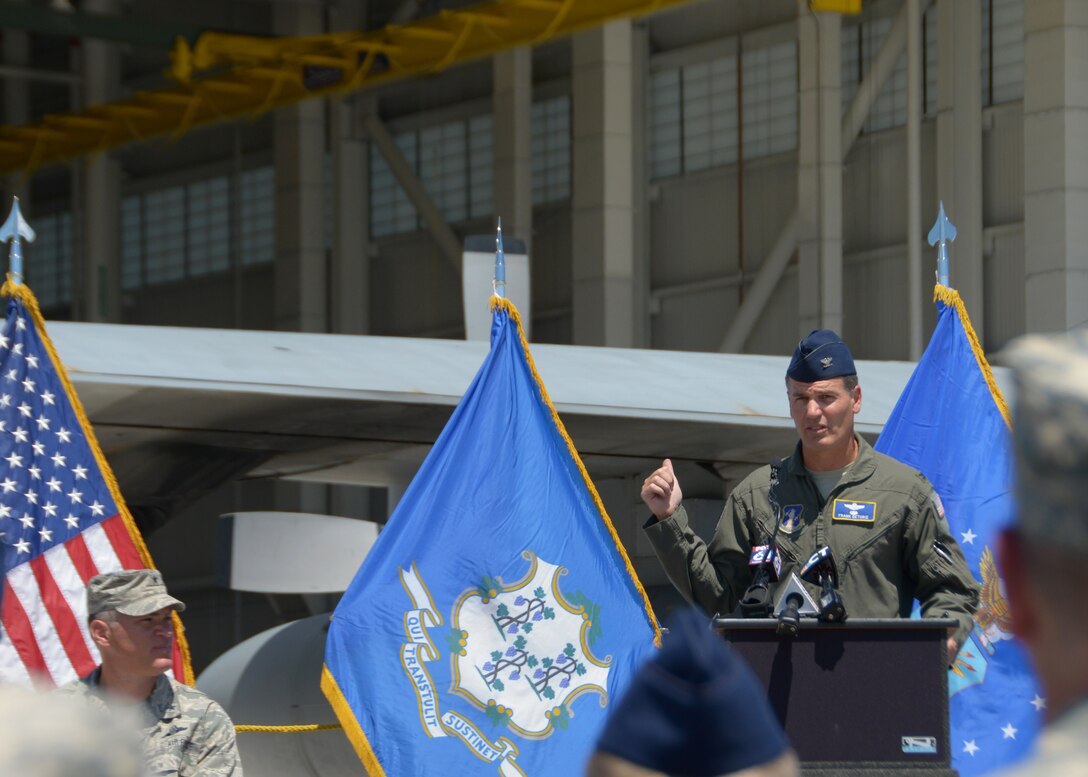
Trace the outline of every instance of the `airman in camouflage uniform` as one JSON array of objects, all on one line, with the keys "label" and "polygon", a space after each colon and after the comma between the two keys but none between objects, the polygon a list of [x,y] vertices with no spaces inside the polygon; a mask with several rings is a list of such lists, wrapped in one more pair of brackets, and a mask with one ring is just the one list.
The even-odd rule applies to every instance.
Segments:
[{"label": "airman in camouflage uniform", "polygon": [[[783,562],[782,578],[799,571],[811,554],[824,545],[830,547],[839,572],[839,588],[850,616],[876,618],[908,617],[915,597],[920,600],[924,617],[956,619],[958,626],[948,638],[949,664],[973,627],[972,614],[978,603],[978,587],[948,526],[940,499],[922,474],[878,452],[854,431],[854,417],[861,407],[861,393],[852,357],[845,343],[831,330],[817,330],[799,343],[787,371],[786,382],[791,414],[800,439],[793,456],[781,465],[774,496],[784,512],[780,532],[774,537]],[[709,613],[732,613],[753,578],[749,559],[754,547],[767,544],[776,530],[770,498],[771,467],[760,468],[733,489],[709,546],[691,530],[670,460],[643,482],[642,497],[654,515],[644,528],[671,581],[688,600],[700,605]]]},{"label": "airman in camouflage uniform", "polygon": [[180,683],[165,674],[172,664],[173,630],[171,611],[184,609],[184,604],[168,594],[159,572],[152,570],[130,570],[93,577],[87,591],[91,635],[102,656],[102,664],[86,678],[64,687],[58,692],[85,699],[91,708],[138,728],[143,734],[147,774],[212,777],[242,777],[242,769],[236,745],[233,725],[223,708],[200,691]]},{"label": "airman in camouflage uniform", "polygon": [[1011,617],[1012,630],[1028,648],[1045,696],[1047,722],[1029,759],[1006,776],[1048,775],[1079,777],[1088,776],[1088,619],[1084,602],[1088,599],[1088,332],[1082,331],[1065,336],[1021,338],[1010,347],[1007,360],[1017,371],[1018,386],[1013,435],[1016,457],[1018,524],[1002,533],[999,555]]}]

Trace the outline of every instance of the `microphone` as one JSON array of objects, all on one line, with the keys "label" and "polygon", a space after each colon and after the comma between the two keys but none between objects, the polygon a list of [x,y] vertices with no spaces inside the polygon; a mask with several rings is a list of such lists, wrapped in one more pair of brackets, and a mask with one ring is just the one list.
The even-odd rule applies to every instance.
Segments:
[{"label": "microphone", "polygon": [[790,573],[783,586],[774,613],[778,620],[777,633],[782,636],[796,637],[802,617],[816,617],[818,613],[816,604],[796,573]]},{"label": "microphone", "polygon": [[768,578],[772,581],[778,581],[781,575],[782,565],[781,555],[777,545],[760,545],[753,547],[748,563],[749,567],[753,567],[755,572],[765,565]]},{"label": "microphone", "polygon": [[844,622],[848,616],[841,594],[837,591],[838,579],[837,569],[831,548],[826,545],[814,552],[801,570],[801,579],[808,582],[820,584],[821,594],[819,602],[819,619],[828,622]]},{"label": "microphone", "polygon": [[782,563],[776,542],[781,523],[781,511],[775,490],[779,482],[779,472],[782,465],[782,459],[777,457],[770,464],[770,484],[768,495],[776,528],[769,538],[764,538],[762,544],[753,547],[749,561],[749,567],[755,567],[752,580],[739,602],[739,608],[743,616],[749,618],[766,617],[771,614],[773,607],[768,582],[779,579]]}]

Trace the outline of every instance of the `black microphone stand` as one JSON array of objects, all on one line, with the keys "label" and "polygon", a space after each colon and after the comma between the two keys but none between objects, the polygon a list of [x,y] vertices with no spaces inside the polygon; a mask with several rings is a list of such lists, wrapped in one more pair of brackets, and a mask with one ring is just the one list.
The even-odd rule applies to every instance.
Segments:
[{"label": "black microphone stand", "polygon": [[768,565],[773,554],[778,552],[776,544],[782,518],[780,505],[777,498],[776,489],[779,484],[779,472],[783,461],[777,457],[770,464],[770,482],[768,497],[772,510],[775,527],[768,543],[764,557],[754,573],[753,579],[740,600],[739,608],[743,617],[750,618],[768,617],[774,611],[768,584]]}]

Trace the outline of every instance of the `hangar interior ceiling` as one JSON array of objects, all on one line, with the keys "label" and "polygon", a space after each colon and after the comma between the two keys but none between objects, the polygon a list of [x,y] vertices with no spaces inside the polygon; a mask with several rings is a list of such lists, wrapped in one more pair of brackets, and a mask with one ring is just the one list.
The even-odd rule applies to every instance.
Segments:
[{"label": "hangar interior ceiling", "polygon": [[[80,36],[137,46],[158,47],[170,39],[170,64],[167,73],[175,85],[152,89],[137,89],[123,99],[90,105],[78,113],[47,113],[32,124],[0,127],[0,172],[32,171],[40,166],[167,135],[176,137],[203,125],[258,115],[305,100],[345,93],[414,76],[432,76],[454,66],[518,46],[537,45],[613,19],[658,11],[690,0],[596,0],[592,3],[577,3],[572,0],[495,0],[470,4],[444,3],[438,10],[370,31],[347,31],[295,37],[259,36],[246,33],[179,27],[172,40],[169,27],[161,23],[147,25],[123,16],[10,4],[0,14],[1,23],[49,35]],[[390,18],[405,16],[398,5]]]}]

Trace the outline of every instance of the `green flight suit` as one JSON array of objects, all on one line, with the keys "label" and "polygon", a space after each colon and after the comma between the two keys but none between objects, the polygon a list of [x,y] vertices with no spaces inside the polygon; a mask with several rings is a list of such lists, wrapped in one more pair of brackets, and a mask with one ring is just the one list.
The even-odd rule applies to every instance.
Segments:
[{"label": "green flight suit", "polygon": [[[978,605],[978,587],[950,530],[938,496],[926,478],[915,470],[876,451],[858,435],[859,450],[856,459],[824,501],[804,467],[800,443],[792,457],[782,464],[776,495],[785,517],[776,541],[782,555],[782,579],[798,572],[812,553],[825,544],[831,547],[839,574],[839,589],[850,617],[869,618],[909,617],[916,597],[926,618],[954,618],[959,624],[955,637],[961,646],[973,626],[972,614]],[[770,467],[766,466],[747,476],[731,493],[709,546],[692,531],[683,507],[661,522],[652,517],[644,528],[673,585],[688,599],[710,613],[733,613],[753,577],[749,563],[752,547],[765,544],[775,529],[769,497]],[[818,602],[819,587],[808,585]]]}]

